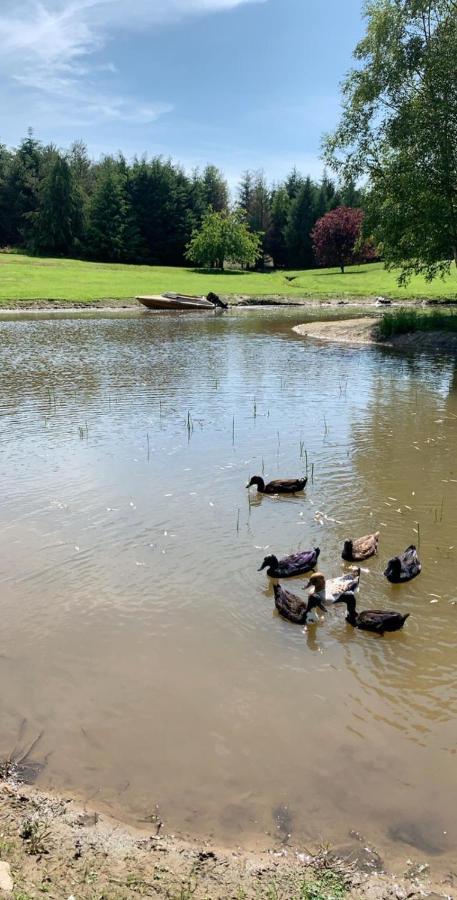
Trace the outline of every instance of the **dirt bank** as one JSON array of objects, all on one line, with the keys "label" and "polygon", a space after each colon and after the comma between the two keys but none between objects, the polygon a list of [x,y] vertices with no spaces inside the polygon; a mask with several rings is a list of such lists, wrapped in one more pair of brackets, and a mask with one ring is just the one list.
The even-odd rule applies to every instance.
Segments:
[{"label": "dirt bank", "polygon": [[144,830],[136,831],[67,798],[57,798],[31,788],[2,782],[0,788],[0,896],[23,900],[47,896],[56,900],[125,900],[138,897],[164,897],[170,900],[246,898],[285,900],[344,900],[418,900],[423,897],[454,899],[455,876],[450,874],[435,881],[427,866],[417,862],[405,861],[405,874],[394,876],[383,871],[382,859],[359,836],[360,852],[338,854],[326,848],[311,856],[307,848],[293,848],[279,844],[262,853],[222,850],[207,842],[196,844],[186,842],[166,833],[158,816],[152,815]]},{"label": "dirt bank", "polygon": [[[81,310],[94,311],[102,309],[107,310],[143,310],[143,306],[133,297],[131,298],[103,298],[95,300],[35,299],[2,300],[0,304],[0,312]],[[318,309],[322,307],[339,308],[354,308],[359,309],[376,307],[376,298],[370,297],[361,297],[347,298],[343,300],[336,298],[291,297],[280,295],[271,295],[258,297],[245,295],[221,295],[221,299],[231,307],[253,307],[266,306],[289,307],[300,307]],[[392,306],[422,306],[423,302],[418,300],[392,302]]]},{"label": "dirt bank", "polygon": [[417,349],[447,352],[457,352],[457,333],[444,332],[438,331],[422,332],[418,331],[396,336],[387,340],[381,340],[376,330],[381,319],[372,317],[365,317],[326,322],[314,322],[296,326],[292,329],[298,334],[304,337],[325,341],[353,344],[374,345],[404,349]]}]

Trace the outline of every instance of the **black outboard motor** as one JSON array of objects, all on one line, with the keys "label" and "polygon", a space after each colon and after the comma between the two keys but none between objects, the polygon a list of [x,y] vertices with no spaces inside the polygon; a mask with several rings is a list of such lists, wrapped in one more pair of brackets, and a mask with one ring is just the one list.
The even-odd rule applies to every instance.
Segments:
[{"label": "black outboard motor", "polygon": [[216,306],[223,309],[228,309],[228,304],[224,303],[214,292],[209,292],[206,299],[211,302]]}]

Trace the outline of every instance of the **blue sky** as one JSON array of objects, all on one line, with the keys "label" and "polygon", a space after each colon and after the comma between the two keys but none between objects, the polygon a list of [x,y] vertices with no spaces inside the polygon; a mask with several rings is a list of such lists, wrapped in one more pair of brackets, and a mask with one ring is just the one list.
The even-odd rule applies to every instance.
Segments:
[{"label": "blue sky", "polygon": [[39,138],[67,147],[75,137],[85,140],[92,156],[121,149],[129,158],[136,154],[171,156],[189,169],[212,161],[223,169],[233,186],[245,168],[264,169],[269,180],[281,179],[294,166],[317,177],[323,169],[318,156],[322,132],[332,128],[339,116],[339,82],[351,63],[351,53],[363,30],[360,0],[231,0],[20,0],[0,0],[0,141],[14,147],[31,125]]}]

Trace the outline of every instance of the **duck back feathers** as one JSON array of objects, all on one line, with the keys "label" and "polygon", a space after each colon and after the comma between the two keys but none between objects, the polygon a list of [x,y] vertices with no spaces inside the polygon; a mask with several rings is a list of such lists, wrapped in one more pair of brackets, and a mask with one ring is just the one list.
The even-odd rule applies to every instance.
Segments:
[{"label": "duck back feathers", "polygon": [[385,577],[392,583],[403,583],[411,580],[420,574],[422,566],[418,558],[416,547],[412,545],[406,549],[404,553],[390,559],[384,572]]},{"label": "duck back feathers", "polygon": [[354,540],[350,539],[345,541],[343,546],[342,557],[345,561],[352,562],[363,561],[377,554],[379,542],[380,533],[376,532]]}]

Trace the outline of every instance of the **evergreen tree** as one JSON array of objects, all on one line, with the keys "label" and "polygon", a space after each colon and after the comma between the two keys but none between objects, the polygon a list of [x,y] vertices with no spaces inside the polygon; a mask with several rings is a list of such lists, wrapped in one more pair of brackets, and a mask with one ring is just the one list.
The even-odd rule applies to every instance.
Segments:
[{"label": "evergreen tree", "polygon": [[238,197],[237,208],[248,213],[251,207],[253,191],[254,189],[254,178],[252,173],[248,170],[243,173],[238,189]]},{"label": "evergreen tree", "polygon": [[82,203],[80,195],[75,186],[70,168],[66,160],[60,154],[55,153],[48,166],[48,170],[40,185],[39,194],[39,207],[37,212],[33,217],[33,229],[29,237],[29,243],[34,252],[54,253],[60,255],[72,255],[82,236]]},{"label": "evergreen tree", "polygon": [[315,221],[316,199],[316,189],[309,176],[291,203],[288,220],[285,230],[285,239],[287,250],[288,265],[292,268],[312,268],[314,260],[312,247],[311,232]]},{"label": "evergreen tree", "polygon": [[11,162],[8,168],[3,190],[3,204],[9,212],[6,230],[6,242],[15,245],[27,243],[33,229],[33,216],[37,213],[39,205],[39,183],[40,169],[43,157],[43,147],[33,136],[31,129],[28,134],[12,157]]},{"label": "evergreen tree", "polygon": [[219,169],[213,165],[207,165],[204,171],[202,178],[203,196],[206,208],[205,212],[210,208],[216,211],[220,211],[227,210],[229,198],[227,183]]},{"label": "evergreen tree", "polygon": [[288,264],[287,247],[285,232],[289,217],[291,202],[287,190],[285,186],[281,186],[273,190],[271,204],[271,217],[270,226],[266,235],[265,244],[266,253],[271,256],[276,267],[282,267]]},{"label": "evergreen tree", "polygon": [[300,190],[303,186],[304,180],[298,171],[295,166],[287,178],[285,183],[285,187],[290,200],[294,200],[297,196]]},{"label": "evergreen tree", "polygon": [[0,247],[6,246],[10,241],[10,218],[11,212],[8,201],[7,192],[7,186],[9,174],[9,169],[11,165],[11,156],[6,147],[0,144]]},{"label": "evergreen tree", "polygon": [[111,160],[107,160],[101,168],[89,209],[89,216],[87,240],[87,250],[89,255],[96,259],[115,262],[123,260],[129,255],[126,240],[128,221],[128,204],[126,195],[124,175],[120,172]]}]

